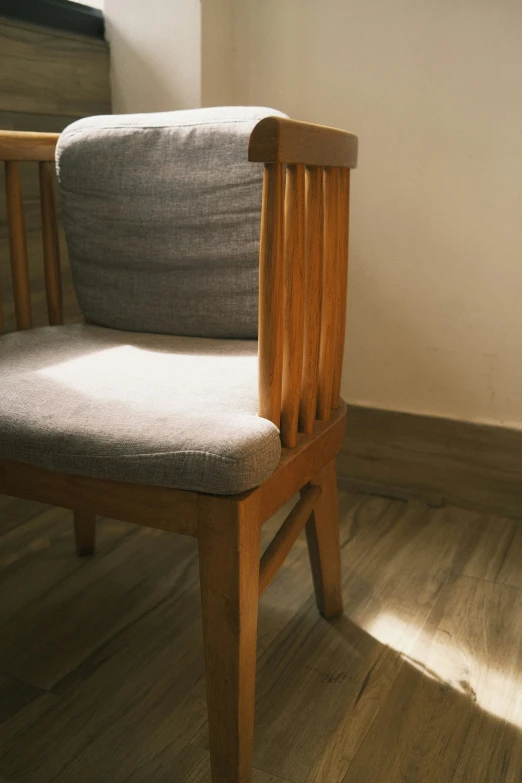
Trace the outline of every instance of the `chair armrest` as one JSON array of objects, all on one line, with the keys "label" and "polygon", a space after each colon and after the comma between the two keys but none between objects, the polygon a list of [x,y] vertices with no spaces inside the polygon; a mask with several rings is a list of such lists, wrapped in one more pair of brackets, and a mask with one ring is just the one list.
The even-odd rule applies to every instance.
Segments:
[{"label": "chair armrest", "polygon": [[253,162],[297,164],[353,168],[357,167],[358,139],[354,134],[331,127],[277,117],[267,117],[260,121],[252,131],[249,143],[249,160]]},{"label": "chair armrest", "polygon": [[260,121],[251,132],[248,155],[250,162],[264,162],[264,173],[260,246],[259,285],[259,415],[270,420],[280,428],[283,447],[294,448],[297,442],[297,433],[313,434],[316,420],[326,421],[340,404],[340,390],[344,343],[346,306],[350,169],[357,165],[358,140],[355,135],[333,128],[276,117],[269,117]]},{"label": "chair armrest", "polygon": [[46,133],[11,131],[0,130],[0,161],[53,161],[55,156],[55,150],[59,137],[59,133]]}]

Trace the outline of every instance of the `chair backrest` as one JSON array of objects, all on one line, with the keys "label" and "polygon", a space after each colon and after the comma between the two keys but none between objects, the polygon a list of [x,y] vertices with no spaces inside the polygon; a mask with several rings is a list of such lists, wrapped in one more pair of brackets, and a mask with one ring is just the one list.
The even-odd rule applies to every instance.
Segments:
[{"label": "chair backrest", "polygon": [[212,337],[251,338],[257,337],[259,245],[263,165],[248,162],[248,135],[259,120],[267,116],[286,116],[272,109],[252,107],[221,107],[163,113],[92,117],[75,122],[63,131],[57,147],[57,166],[65,228],[73,277],[80,306],[88,322],[126,330]]}]

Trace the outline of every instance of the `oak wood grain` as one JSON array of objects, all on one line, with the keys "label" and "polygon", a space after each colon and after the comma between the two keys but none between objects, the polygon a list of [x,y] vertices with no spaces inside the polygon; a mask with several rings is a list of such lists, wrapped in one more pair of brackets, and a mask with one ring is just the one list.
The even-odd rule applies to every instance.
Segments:
[{"label": "oak wood grain", "polygon": [[247,502],[239,505],[233,501],[224,503],[203,494],[200,499],[199,533],[198,537],[209,730],[212,771],[212,783],[249,783],[252,779],[252,768],[259,586],[258,581],[260,546],[259,519],[259,505],[254,496]]},{"label": "oak wood grain", "polygon": [[323,174],[324,200],[324,224],[321,313],[320,338],[318,369],[317,416],[318,420],[328,420],[331,411],[334,379],[334,363],[337,341],[336,327],[341,315],[337,317],[336,294],[343,284],[338,275],[339,267],[339,170],[335,168],[325,168]]},{"label": "oak wood grain", "polygon": [[[172,772],[172,778],[178,783],[211,783],[210,762],[209,754],[205,751],[193,745],[187,745],[176,759],[173,765]],[[277,776],[266,773],[260,770],[254,769],[253,772],[252,783],[290,783]]]},{"label": "oak wood grain", "polygon": [[339,455],[338,464],[339,474],[344,486],[387,496],[421,498],[440,506],[445,502],[480,511],[522,519],[522,434],[520,430],[349,405],[347,416],[347,439]]},{"label": "oak wood grain", "polygon": [[345,419],[346,405],[342,404],[328,422],[318,422],[313,438],[302,434],[298,435],[296,449],[282,449],[282,455],[277,469],[264,483],[261,487],[245,494],[245,498],[253,493],[259,494],[260,512],[259,518],[262,523],[271,517],[282,505],[288,501],[308,482],[314,474],[335,457],[344,442],[345,434]]},{"label": "oak wood grain", "polygon": [[[112,521],[99,523],[98,555],[94,558],[80,559],[75,557],[71,517],[56,519],[58,529],[40,553],[42,571],[38,583],[24,587],[19,571],[33,559],[38,567],[37,552],[25,551],[25,559],[7,569],[8,583],[17,593],[17,608],[3,624],[0,642],[0,671],[41,689],[58,691],[83,678],[83,667],[98,650],[103,661],[103,649],[107,642],[172,594],[178,577],[185,585],[185,570],[190,569],[191,577],[197,590],[197,549],[190,538],[169,536],[159,545],[160,531],[127,527]],[[45,632],[53,616],[57,622],[51,635]],[[129,569],[129,577],[122,580],[120,576],[125,569]],[[71,570],[70,559],[81,565]],[[53,580],[53,558],[58,560]],[[46,585],[47,589],[38,594],[37,588]],[[24,545],[29,547],[27,530]],[[49,527],[51,522],[48,518],[42,521]],[[202,647],[198,625],[198,644]],[[96,614],[97,618],[94,629],[92,620]]]},{"label": "oak wood grain", "polygon": [[[517,663],[522,651],[522,628],[516,618],[522,616],[522,593],[512,588],[462,577],[445,587],[434,607],[429,620],[390,691],[382,710],[343,779],[343,783],[359,780],[385,780],[395,783],[417,777],[421,768],[424,779],[437,783],[475,781],[482,783],[501,780],[516,783],[522,771],[522,745],[520,741],[522,712],[517,685]],[[392,715],[395,719],[384,724],[385,717]],[[499,612],[504,620],[498,623]]]},{"label": "oak wood grain", "polygon": [[79,117],[110,112],[109,56],[107,43],[82,36],[74,36],[2,18],[0,27],[0,110],[27,113]]},{"label": "oak wood grain", "polygon": [[0,130],[0,160],[9,161],[47,161],[53,162],[55,157],[55,150],[59,135],[55,133],[32,132],[8,130]]},{"label": "oak wood grain", "polygon": [[462,574],[468,576],[522,589],[522,570],[519,565],[522,561],[522,527],[519,520],[478,513],[474,516],[474,523],[477,529],[477,542],[475,547],[470,551],[469,556],[461,570]]},{"label": "oak wood grain", "polygon": [[54,164],[43,160],[39,165],[42,229],[43,251],[48,316],[50,325],[56,325],[63,324],[63,310],[62,281],[60,265],[60,250],[57,217],[54,192]]},{"label": "oak wood grain", "polygon": [[300,499],[283,523],[264,553],[261,559],[259,573],[259,596],[262,596],[288,555],[301,531],[304,527],[318,502],[323,489],[318,485],[308,487],[302,491]]},{"label": "oak wood grain", "polygon": [[295,448],[297,441],[301,380],[303,360],[304,322],[304,284],[305,266],[304,243],[305,217],[305,172],[303,164],[287,167],[285,195],[284,250],[284,312],[281,435],[282,445],[287,448]]},{"label": "oak wood grain", "polygon": [[[329,623],[317,615],[303,534],[259,603],[259,657],[254,783],[352,783],[379,779],[395,781],[395,757],[418,783],[439,783],[434,759],[446,773],[452,763],[457,783],[519,780],[522,767],[515,686],[507,690],[506,681],[520,678],[520,589],[480,578],[458,577],[473,562],[485,568],[496,520],[456,508],[428,508],[420,503],[340,492],[339,501],[346,616]],[[101,520],[98,557],[87,560],[75,559],[71,514],[34,506],[36,516],[27,518],[32,507],[20,503],[20,527],[0,528],[0,620],[9,609],[9,597],[18,598],[8,626],[12,663],[21,653],[25,666],[8,679],[21,683],[31,679],[54,689],[48,693],[10,689],[9,716],[0,726],[0,773],[6,780],[36,780],[40,783],[95,783],[99,780],[172,783],[173,771],[209,783],[197,551],[194,539]],[[496,570],[509,543],[508,519],[499,526],[502,543],[492,554]],[[279,515],[262,527],[263,542],[268,542],[284,516]],[[13,516],[12,499],[0,497],[0,513]],[[502,719],[481,708],[479,698],[504,712]],[[510,582],[522,567],[514,551]],[[449,736],[448,759],[438,755]],[[39,644],[29,644],[31,628]],[[412,726],[412,735],[395,727]]]},{"label": "oak wood grain", "polygon": [[259,266],[259,316],[258,339],[259,387],[259,415],[271,421],[279,427],[281,412],[282,378],[283,368],[283,293],[284,278],[283,255],[283,169],[279,163],[265,165],[264,173]]},{"label": "oak wood grain", "polygon": [[332,383],[332,405],[334,409],[339,406],[345,343],[348,276],[350,194],[350,169],[340,169],[338,175],[338,244],[335,295],[334,340],[335,344]]},{"label": "oak wood grain", "polygon": [[293,164],[300,163],[312,166],[334,166],[355,168],[357,164],[358,140],[355,135],[345,131],[325,126],[278,117],[267,117],[260,121],[252,132],[249,145],[249,161]]},{"label": "oak wood grain", "polygon": [[313,476],[310,487],[321,487],[321,493],[306,524],[306,532],[316,598],[319,610],[323,616],[329,619],[339,616],[343,609],[341,580],[340,541],[338,509],[336,464],[334,459]]},{"label": "oak wood grain", "polygon": [[197,535],[198,504],[198,494],[180,490],[96,479],[86,476],[70,475],[22,463],[0,459],[0,492],[18,497],[61,506],[79,511],[102,515],[164,529],[174,529],[178,532],[193,536]]},{"label": "oak wood grain", "polygon": [[299,429],[306,434],[313,434],[316,415],[319,348],[320,340],[323,271],[323,238],[324,234],[323,183],[322,169],[318,167],[307,167],[305,185],[306,216],[305,235],[305,297],[304,308],[305,316],[303,365],[301,387],[301,398],[299,416]]},{"label": "oak wood grain", "polygon": [[5,161],[5,177],[7,210],[9,233],[9,243],[16,321],[17,329],[27,329],[31,327],[31,301],[24,214],[19,164],[13,160]]},{"label": "oak wood grain", "polygon": [[[78,571],[78,563],[85,564],[74,556],[73,518],[69,510],[43,506],[37,511],[33,509],[32,514],[22,501],[16,501],[19,508],[19,525],[8,528],[4,523],[4,513],[1,514],[0,565],[2,572],[2,588],[0,592],[0,628],[9,622],[17,623],[33,603],[41,608],[45,605],[44,597],[62,583],[67,584],[67,580]],[[118,521],[102,519],[99,528],[99,551],[103,558],[110,550],[121,543],[126,535],[135,532],[135,527]],[[38,650],[33,647],[29,655],[38,655]],[[53,594],[59,599],[59,590]]]}]

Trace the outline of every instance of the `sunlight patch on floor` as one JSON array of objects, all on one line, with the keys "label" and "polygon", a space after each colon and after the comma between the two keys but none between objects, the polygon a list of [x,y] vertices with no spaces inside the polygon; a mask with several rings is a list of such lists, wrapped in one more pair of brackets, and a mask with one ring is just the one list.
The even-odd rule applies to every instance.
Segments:
[{"label": "sunlight patch on floor", "polygon": [[[515,669],[517,661],[499,660],[496,667],[494,661],[481,661],[470,647],[466,639],[457,637],[443,628],[438,627],[433,635],[389,613],[381,613],[364,627],[368,633],[383,644],[397,650],[409,664],[422,671],[424,675],[469,698],[483,710],[522,729],[522,675],[514,672],[510,675],[500,671],[498,667]],[[493,650],[488,650],[489,655],[493,654]]]}]

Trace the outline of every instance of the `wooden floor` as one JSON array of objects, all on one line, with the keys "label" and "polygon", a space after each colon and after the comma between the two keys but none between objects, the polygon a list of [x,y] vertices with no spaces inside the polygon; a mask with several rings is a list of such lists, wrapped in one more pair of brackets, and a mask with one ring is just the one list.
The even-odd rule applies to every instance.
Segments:
[{"label": "wooden floor", "polygon": [[[304,539],[300,539],[278,577],[264,595],[260,608],[255,783],[519,783],[522,779],[522,523],[447,507],[432,509],[420,504],[341,492],[345,616],[331,623],[320,618],[315,607]],[[79,560],[74,556],[70,513],[0,497],[0,782],[5,783],[209,783],[209,770],[196,541],[103,519],[100,524],[99,549],[95,558]]]}]

